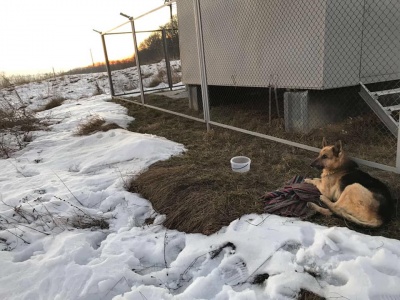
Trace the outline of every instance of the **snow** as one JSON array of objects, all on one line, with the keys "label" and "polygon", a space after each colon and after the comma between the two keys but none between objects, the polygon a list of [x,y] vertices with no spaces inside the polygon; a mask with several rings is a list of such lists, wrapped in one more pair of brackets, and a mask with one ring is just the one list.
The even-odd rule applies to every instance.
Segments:
[{"label": "snow", "polygon": [[[345,228],[329,228],[291,218],[284,218],[272,215],[245,215],[211,236],[192,234],[166,229],[162,224],[166,217],[156,212],[149,201],[124,189],[128,178],[138,175],[156,161],[169,159],[172,155],[181,155],[186,151],[185,146],[159,137],[116,129],[84,136],[75,136],[77,126],[92,116],[101,116],[107,123],[114,122],[124,128],[134,119],[126,115],[126,109],[110,101],[110,95],[93,95],[95,81],[104,78],[104,74],[68,76],[17,87],[20,97],[31,108],[41,107],[53,92],[67,99],[61,106],[37,113],[37,117],[46,119],[52,124],[49,131],[34,131],[32,142],[9,158],[0,160],[0,262],[0,299],[188,299],[242,300],[247,299],[294,299],[302,288],[332,299],[400,299],[400,241],[391,239],[361,234]],[[78,220],[106,220],[110,228],[77,228],[71,224],[74,218]],[[267,274],[259,284],[252,283],[261,274]],[[12,99],[13,92],[2,90],[7,99]],[[155,219],[151,225],[144,222],[150,217]]]}]

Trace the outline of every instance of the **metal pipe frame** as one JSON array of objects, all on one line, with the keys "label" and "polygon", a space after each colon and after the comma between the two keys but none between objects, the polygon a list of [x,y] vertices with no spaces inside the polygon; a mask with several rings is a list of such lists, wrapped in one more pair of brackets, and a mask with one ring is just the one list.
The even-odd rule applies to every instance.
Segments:
[{"label": "metal pipe frame", "polygon": [[204,117],[206,123],[207,131],[211,130],[210,129],[210,116],[209,101],[208,88],[206,67],[204,46],[203,33],[201,15],[200,0],[193,0],[195,15],[196,36],[198,52],[198,56],[200,68],[201,82],[201,87],[203,107]]},{"label": "metal pipe frame", "polygon": [[166,2],[162,5],[150,11],[148,11],[148,12],[138,16],[134,19],[136,20],[143,17],[148,15],[154,12],[167,6],[170,6],[178,1],[175,0],[174,1],[170,1]]},{"label": "metal pipe frame", "polygon": [[138,49],[137,40],[136,36],[134,19],[132,18],[129,20],[131,21],[132,33],[134,45],[134,51],[136,62],[137,72],[138,74],[139,84],[141,95],[141,99],[143,105],[145,102],[144,89],[143,85],[143,81],[141,71],[141,67],[139,57],[139,53]]},{"label": "metal pipe frame", "polygon": [[396,164],[396,173],[399,173],[400,175],[400,126],[398,126],[397,143],[397,147]]},{"label": "metal pipe frame", "polygon": [[[124,96],[131,95],[140,94],[140,91],[136,91],[138,92],[132,92],[120,94],[116,94],[113,96]],[[164,91],[170,88],[158,88],[150,89],[146,89],[145,92],[163,91]],[[185,85],[174,85],[173,88],[185,88]],[[175,89],[178,90],[180,89]]]},{"label": "metal pipe frame", "polygon": [[166,34],[166,30],[164,29],[162,29],[162,35],[163,47],[165,59],[166,68],[167,74],[168,84],[171,91],[172,91],[173,86],[172,79],[171,67],[169,58],[167,41]]},{"label": "metal pipe frame", "polygon": [[[132,20],[134,21],[137,20],[154,12],[167,6],[169,6],[177,2],[174,0],[172,1],[167,2],[162,5],[147,12],[134,18],[132,16]],[[102,34],[108,34],[113,31],[129,23],[129,21],[127,21],[109,30],[102,32]]]},{"label": "metal pipe frame", "polygon": [[165,109],[161,108],[151,105],[146,104],[142,104],[136,101],[131,100],[120,97],[115,97],[114,95],[113,99],[115,99],[131,103],[135,104],[149,108],[164,112],[172,114],[188,119],[197,121],[203,123],[205,122],[205,120],[180,113]]},{"label": "metal pipe frame", "polygon": [[[111,35],[126,34],[130,34],[133,32],[129,31],[124,31],[126,32],[120,32],[108,33],[103,34],[105,35]],[[156,30],[150,30],[140,31],[136,31],[136,33],[145,33],[158,32],[162,32],[162,29],[158,29]],[[179,29],[173,28],[167,28],[164,30],[169,31],[176,31]],[[100,31],[99,33],[101,33]]]},{"label": "metal pipe frame", "polygon": [[142,76],[141,71],[141,67],[139,58],[139,54],[137,42],[135,26],[134,19],[133,17],[122,13],[119,14],[129,19],[129,21],[131,24],[133,41],[134,45],[134,54],[136,62],[137,71],[138,75],[140,92],[141,96],[141,101],[143,105],[145,102],[144,90]]},{"label": "metal pipe frame", "polygon": [[110,88],[110,92],[113,97],[115,95],[115,93],[112,80],[111,68],[110,65],[107,51],[105,39],[105,36],[101,34],[101,38],[102,42],[104,55],[106,64],[106,66],[108,77]]}]

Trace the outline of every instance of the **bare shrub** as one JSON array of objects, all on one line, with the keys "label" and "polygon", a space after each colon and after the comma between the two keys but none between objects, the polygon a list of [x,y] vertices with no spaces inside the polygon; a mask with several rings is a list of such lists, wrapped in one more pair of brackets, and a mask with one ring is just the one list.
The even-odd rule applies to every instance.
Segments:
[{"label": "bare shrub", "polygon": [[172,66],[171,69],[171,75],[173,84],[174,84],[178,83],[182,81],[181,70],[181,66],[179,65],[177,66]]},{"label": "bare shrub", "polygon": [[126,84],[124,84],[123,89],[124,93],[126,91],[131,91],[138,88],[137,84],[131,81],[130,81]]},{"label": "bare shrub", "polygon": [[[168,81],[167,80],[167,73],[165,69],[159,69],[157,74],[155,75],[154,75],[149,84],[148,87],[155,87],[159,85],[160,83]],[[175,84],[181,82],[181,76],[179,72],[179,70],[177,70],[174,68],[172,68],[171,71],[171,75],[172,83]]]},{"label": "bare shrub", "polygon": [[92,95],[93,96],[104,94],[105,94],[104,90],[100,87],[99,83],[96,79],[95,84],[95,90]]},{"label": "bare shrub", "polygon": [[21,85],[33,82],[37,82],[51,78],[54,78],[54,74],[50,73],[31,75],[16,75],[6,76],[3,71],[1,74],[0,72],[0,88],[9,88],[9,87]]},{"label": "bare shrub", "polygon": [[166,75],[166,71],[163,69],[159,69],[157,74],[153,77],[148,86],[149,87],[155,87],[159,85],[160,83],[164,82],[164,79]]},{"label": "bare shrub", "polygon": [[182,78],[180,74],[174,70],[172,72],[171,78],[172,76],[172,83],[175,84],[176,84],[182,81]]},{"label": "bare shrub", "polygon": [[181,67],[181,65],[176,65],[174,66],[173,67],[173,68],[175,72],[182,72]]},{"label": "bare shrub", "polygon": [[[32,231],[38,232],[44,235],[49,235],[55,232],[74,229],[74,228],[83,229],[91,228],[92,229],[108,229],[109,225],[106,219],[97,215],[94,216],[84,208],[75,205],[66,200],[56,197],[55,198],[66,203],[71,208],[68,213],[64,212],[56,212],[50,210],[55,206],[49,206],[47,202],[43,201],[41,197],[34,198],[30,201],[28,201],[29,196],[25,196],[17,206],[10,205],[1,200],[4,206],[9,208],[0,212],[0,230],[8,233],[8,237],[4,236],[0,237],[0,250],[12,250],[12,245],[16,243],[10,239],[10,235],[27,244],[31,243],[25,236],[25,232]],[[15,230],[19,234],[14,234]]]},{"label": "bare shrub", "polygon": [[32,140],[32,131],[43,128],[44,124],[34,116],[32,111],[28,110],[26,105],[23,102],[16,91],[14,90],[17,99],[12,100],[7,98],[2,94],[0,104],[0,157],[10,157],[12,153],[25,147],[27,143]]},{"label": "bare shrub", "polygon": [[1,73],[0,74],[0,88],[8,88],[12,86],[10,85],[12,85],[10,80],[3,72]]},{"label": "bare shrub", "polygon": [[150,72],[149,72],[147,73],[142,74],[142,79],[143,79],[149,78],[154,75]]}]

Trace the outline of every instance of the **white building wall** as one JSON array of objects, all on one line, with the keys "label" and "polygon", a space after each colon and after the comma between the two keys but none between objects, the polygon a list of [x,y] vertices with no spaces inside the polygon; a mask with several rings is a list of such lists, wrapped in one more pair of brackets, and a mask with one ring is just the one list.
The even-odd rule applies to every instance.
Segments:
[{"label": "white building wall", "polygon": [[348,0],[344,1],[328,1],[326,14],[325,37],[324,79],[323,88],[331,88],[356,85],[359,84],[360,66],[362,43],[362,35],[364,0]]},{"label": "white building wall", "polygon": [[366,9],[363,36],[362,61],[361,68],[361,76],[364,82],[371,82],[391,80],[400,78],[400,0],[366,0]]},{"label": "white building wall", "polygon": [[[400,8],[392,5],[400,6],[400,1],[388,0],[377,1],[371,0],[348,0],[344,1],[328,0],[245,0],[239,1],[201,0],[204,40],[208,80],[209,85],[266,87],[272,84],[285,88],[312,89],[324,89],[357,85],[361,78],[365,83],[400,78]],[[178,12],[183,79],[185,84],[200,84],[200,77],[192,0],[180,0],[178,4]]]},{"label": "white building wall", "polygon": [[200,84],[200,72],[198,54],[196,38],[196,34],[194,14],[194,8],[192,0],[177,0],[177,6],[179,33],[179,41],[181,63],[182,73],[182,81],[186,84]]}]

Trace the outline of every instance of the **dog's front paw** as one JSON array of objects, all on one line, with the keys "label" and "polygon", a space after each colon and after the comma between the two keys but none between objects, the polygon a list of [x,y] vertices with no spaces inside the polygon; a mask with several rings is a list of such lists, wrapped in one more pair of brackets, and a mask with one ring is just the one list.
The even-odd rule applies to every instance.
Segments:
[{"label": "dog's front paw", "polygon": [[314,184],[314,180],[310,178],[306,178],[305,180],[304,178],[304,183],[313,184]]},{"label": "dog's front paw", "polygon": [[307,202],[306,206],[311,209],[313,209],[315,204],[311,202]]}]

